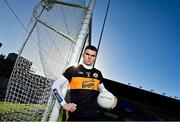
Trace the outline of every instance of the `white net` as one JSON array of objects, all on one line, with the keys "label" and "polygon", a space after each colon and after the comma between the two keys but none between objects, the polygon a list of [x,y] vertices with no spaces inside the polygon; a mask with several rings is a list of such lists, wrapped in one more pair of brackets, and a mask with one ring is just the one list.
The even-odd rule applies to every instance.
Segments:
[{"label": "white net", "polygon": [[85,1],[81,0],[66,0],[65,2],[61,0],[43,0],[35,7],[31,21],[29,25],[29,31],[27,34],[24,45],[21,50],[20,54],[17,59],[10,78],[8,84],[4,106],[4,111],[1,115],[1,121],[40,121],[47,107],[48,100],[51,101],[49,98],[51,94],[50,89],[53,80],[54,80],[61,74],[68,65],[71,53],[75,45],[80,28],[86,12],[85,5]]}]

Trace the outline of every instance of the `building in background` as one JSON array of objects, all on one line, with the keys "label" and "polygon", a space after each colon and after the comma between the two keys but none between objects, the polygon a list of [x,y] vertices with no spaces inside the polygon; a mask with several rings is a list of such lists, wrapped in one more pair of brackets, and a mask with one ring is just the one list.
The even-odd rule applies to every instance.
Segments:
[{"label": "building in background", "polygon": [[[19,70],[16,72],[23,72],[28,78],[28,79],[23,76],[19,74],[13,75],[11,77],[11,84],[15,84],[12,86],[16,86],[14,90],[7,90],[7,87],[10,76],[14,66],[16,60],[18,55],[14,53],[9,53],[7,57],[5,59],[5,55],[2,55],[1,53],[0,60],[0,100],[4,100],[5,98],[5,94],[8,93],[7,98],[9,98],[13,100],[18,98],[18,102],[23,103],[37,103],[38,101],[39,96],[42,96],[42,94],[48,94],[50,90],[50,86],[52,82],[52,80],[45,78],[45,77],[34,74],[33,73],[30,69],[32,65],[32,62],[22,57],[20,57],[20,59],[21,61],[16,64],[19,67],[15,70]],[[19,94],[20,97],[19,98],[15,97],[16,95],[14,94]],[[47,99],[43,101],[47,103],[48,97],[42,99]],[[27,85],[28,83],[28,87]],[[23,100],[22,98],[23,96]]]},{"label": "building in background", "polygon": [[17,57],[18,55],[15,53],[9,53],[7,57],[4,56],[6,55],[1,54],[0,57],[0,100],[3,100],[5,98],[5,94],[9,78],[11,73]]}]

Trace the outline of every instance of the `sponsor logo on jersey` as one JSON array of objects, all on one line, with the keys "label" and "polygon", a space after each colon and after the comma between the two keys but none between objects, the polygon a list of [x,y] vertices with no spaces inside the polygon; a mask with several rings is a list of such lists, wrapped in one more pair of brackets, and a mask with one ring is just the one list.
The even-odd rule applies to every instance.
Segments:
[{"label": "sponsor logo on jersey", "polygon": [[72,79],[70,83],[70,89],[81,89],[96,90],[97,91],[98,90],[98,86],[100,82],[100,80],[91,78],[83,77],[72,77]]},{"label": "sponsor logo on jersey", "polygon": [[80,75],[85,74],[81,71],[78,71],[77,74]]},{"label": "sponsor logo on jersey", "polygon": [[82,82],[82,88],[89,88],[94,89],[94,83],[93,82],[83,81]]}]

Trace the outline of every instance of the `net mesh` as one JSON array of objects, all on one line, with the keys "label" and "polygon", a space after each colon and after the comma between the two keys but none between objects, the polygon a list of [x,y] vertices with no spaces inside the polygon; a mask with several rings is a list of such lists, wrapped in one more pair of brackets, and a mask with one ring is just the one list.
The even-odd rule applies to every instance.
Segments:
[{"label": "net mesh", "polygon": [[52,0],[43,0],[35,7],[31,21],[28,27],[29,31],[25,39],[25,45],[17,59],[10,78],[8,83],[8,87],[6,92],[6,96],[3,109],[5,110],[1,114],[1,121],[40,121],[48,105],[46,104],[53,104],[50,89],[53,82],[64,70],[67,66],[72,50],[75,45],[76,40],[86,11],[85,6],[85,1],[81,0],[68,0],[64,1]]}]

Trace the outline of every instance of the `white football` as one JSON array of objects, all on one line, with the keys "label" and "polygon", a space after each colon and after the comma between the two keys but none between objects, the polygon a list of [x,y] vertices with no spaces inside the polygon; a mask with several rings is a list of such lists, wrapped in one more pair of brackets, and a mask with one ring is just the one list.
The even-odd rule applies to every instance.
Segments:
[{"label": "white football", "polygon": [[115,98],[113,94],[107,91],[103,92],[100,92],[97,98],[97,102],[100,107],[107,109],[111,109],[113,106],[115,102]]}]

